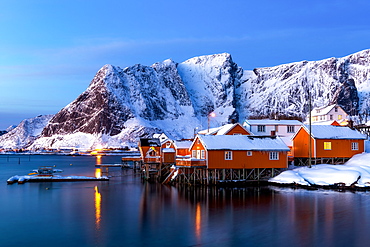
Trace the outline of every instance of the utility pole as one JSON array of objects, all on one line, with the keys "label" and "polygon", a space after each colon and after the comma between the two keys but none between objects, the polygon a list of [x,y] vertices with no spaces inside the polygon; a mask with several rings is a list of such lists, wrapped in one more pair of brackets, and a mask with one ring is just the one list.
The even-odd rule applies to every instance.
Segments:
[{"label": "utility pole", "polygon": [[311,168],[312,160],[312,152],[311,135],[312,131],[311,127],[312,117],[311,110],[312,112],[311,99],[311,90],[310,86],[311,84],[309,80],[308,82],[307,69],[306,67],[306,80],[308,88],[308,92],[309,110],[309,130],[308,147],[308,157],[309,155],[308,162],[308,168]]}]

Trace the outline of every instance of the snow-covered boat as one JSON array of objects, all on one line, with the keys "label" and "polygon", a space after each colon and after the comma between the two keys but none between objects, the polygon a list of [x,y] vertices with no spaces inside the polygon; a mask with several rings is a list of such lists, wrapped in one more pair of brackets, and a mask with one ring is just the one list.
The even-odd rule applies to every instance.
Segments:
[{"label": "snow-covered boat", "polygon": [[64,171],[60,169],[56,169],[52,167],[46,166],[42,166],[44,167],[40,167],[37,169],[32,170],[28,175],[39,175],[37,176],[51,175],[55,173],[60,173]]}]

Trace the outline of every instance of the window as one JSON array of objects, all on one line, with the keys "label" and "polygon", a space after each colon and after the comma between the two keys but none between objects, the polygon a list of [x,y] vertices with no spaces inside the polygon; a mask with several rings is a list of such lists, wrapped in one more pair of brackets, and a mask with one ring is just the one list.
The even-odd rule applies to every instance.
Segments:
[{"label": "window", "polygon": [[276,125],[275,126],[275,131],[278,132],[278,127],[280,126]]},{"label": "window", "polygon": [[341,120],[342,119],[342,115],[338,115],[338,120]]},{"label": "window", "polygon": [[316,113],[320,113],[320,109],[318,109],[317,108]]},{"label": "window", "polygon": [[205,159],[205,150],[201,150],[201,159]]},{"label": "window", "polygon": [[258,125],[257,127],[257,131],[260,132],[265,132],[265,125]]},{"label": "window", "polygon": [[336,106],[335,108],[335,112],[338,112],[338,108]]},{"label": "window", "polygon": [[225,151],[225,160],[232,160],[232,151]]},{"label": "window", "polygon": [[168,142],[166,144],[166,148],[170,148],[171,144],[172,143]]},{"label": "window", "polygon": [[329,116],[330,120],[333,120],[333,115],[331,115]]},{"label": "window", "polygon": [[296,126],[292,125],[288,125],[287,128],[287,132],[290,133],[294,133],[295,132],[294,127]]},{"label": "window", "polygon": [[331,142],[324,142],[324,150],[331,150]]},{"label": "window", "polygon": [[352,142],[351,145],[351,149],[354,150],[359,150],[358,143],[359,142]]},{"label": "window", "polygon": [[252,156],[252,151],[247,151],[247,156]]},{"label": "window", "polygon": [[269,155],[269,159],[272,160],[279,160],[279,153],[277,152],[270,152]]},{"label": "window", "polygon": [[192,158],[196,158],[197,151],[196,150],[192,150]]}]

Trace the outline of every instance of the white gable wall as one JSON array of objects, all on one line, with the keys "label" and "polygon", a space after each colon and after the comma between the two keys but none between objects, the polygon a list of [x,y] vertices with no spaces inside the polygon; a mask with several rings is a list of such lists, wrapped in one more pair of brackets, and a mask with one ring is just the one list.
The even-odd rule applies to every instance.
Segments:
[{"label": "white gable wall", "polygon": [[[254,125],[250,126],[250,128],[251,132],[255,135],[271,135],[271,132],[274,131],[276,135],[284,137],[285,136],[290,136],[294,135],[297,130],[302,126],[300,125],[266,125],[260,124],[262,125]],[[288,130],[288,126],[290,126],[289,129],[289,133]],[[260,131],[264,129],[266,131],[262,132],[264,131]]]},{"label": "white gable wall", "polygon": [[[334,106],[329,112],[319,109],[314,109],[312,113],[312,122],[328,121],[337,120],[335,121],[340,121],[343,119],[348,119],[348,115],[347,114],[341,107],[337,106]],[[321,112],[317,112],[317,110],[318,110]]]}]

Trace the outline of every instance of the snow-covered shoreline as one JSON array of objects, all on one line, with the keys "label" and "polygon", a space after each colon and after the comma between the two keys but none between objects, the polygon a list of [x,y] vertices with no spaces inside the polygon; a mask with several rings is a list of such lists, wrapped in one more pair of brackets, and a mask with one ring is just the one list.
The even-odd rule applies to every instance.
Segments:
[{"label": "snow-covered shoreline", "polygon": [[316,186],[327,186],[342,185],[348,187],[350,186],[360,188],[370,188],[370,153],[364,153],[353,156],[348,162],[342,165],[333,165],[323,164],[315,165],[310,168],[306,167],[300,167],[285,171],[273,178],[269,179],[270,183],[285,185]]}]

